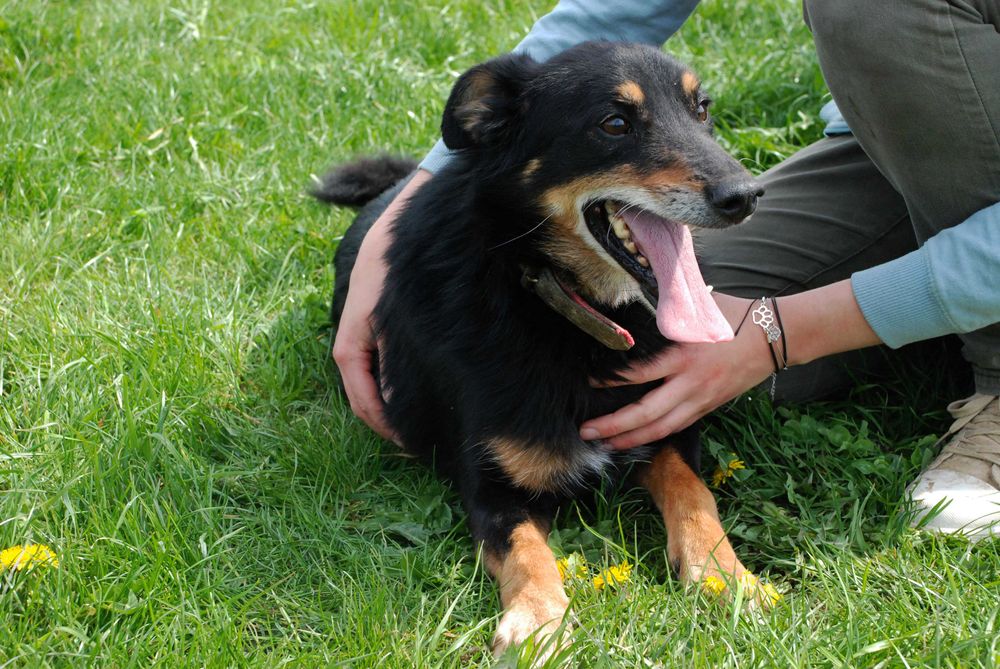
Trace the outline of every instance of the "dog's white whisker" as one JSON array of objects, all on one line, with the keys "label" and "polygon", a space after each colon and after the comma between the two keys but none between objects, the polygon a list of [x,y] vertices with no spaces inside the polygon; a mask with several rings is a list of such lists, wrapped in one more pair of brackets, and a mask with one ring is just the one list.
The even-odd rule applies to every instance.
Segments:
[{"label": "dog's white whisker", "polygon": [[492,251],[503,246],[514,242],[531,234],[545,223],[552,216],[551,214],[543,219],[536,225],[527,231],[513,238],[489,248],[487,251]]}]

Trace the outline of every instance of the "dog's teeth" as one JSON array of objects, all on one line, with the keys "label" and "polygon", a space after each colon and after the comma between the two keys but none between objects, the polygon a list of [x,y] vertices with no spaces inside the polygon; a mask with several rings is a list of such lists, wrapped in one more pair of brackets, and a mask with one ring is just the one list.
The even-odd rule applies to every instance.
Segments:
[{"label": "dog's teeth", "polygon": [[621,206],[617,203],[609,200],[605,202],[605,210],[608,216],[612,217],[616,216]]},{"label": "dog's teeth", "polygon": [[621,218],[617,217],[612,217],[610,220],[615,236],[621,240],[627,240],[631,239],[631,234],[629,228]]},{"label": "dog's teeth", "polygon": [[641,255],[637,255],[636,257],[639,264],[644,267],[649,267],[649,262],[647,258]]},{"label": "dog's teeth", "polygon": [[631,241],[623,241],[623,245],[629,253],[633,254],[637,254],[637,247],[635,243]]},{"label": "dog's teeth", "polygon": [[714,286],[710,285],[707,285],[707,292],[710,293],[714,290]]}]

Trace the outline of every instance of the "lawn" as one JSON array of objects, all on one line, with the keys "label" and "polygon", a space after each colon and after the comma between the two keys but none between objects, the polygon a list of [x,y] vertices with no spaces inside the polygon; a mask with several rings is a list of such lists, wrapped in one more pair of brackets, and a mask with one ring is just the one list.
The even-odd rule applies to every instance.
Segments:
[{"label": "lawn", "polygon": [[[449,84],[462,69],[513,46],[551,2],[447,0],[175,0],[0,0],[0,549],[27,543],[46,544],[60,564],[0,573],[0,668],[61,666],[162,667],[308,666],[419,667],[489,665],[487,649],[499,606],[495,587],[478,566],[455,493],[354,419],[336,390],[336,374],[327,357],[332,254],[352,214],[320,207],[304,194],[312,177],[334,162],[381,149],[418,155],[432,144]],[[550,542],[559,555],[579,554],[591,573],[625,561],[635,566],[627,583],[597,590],[587,578],[570,582],[576,641],[569,667],[995,666],[1000,660],[1000,542],[968,543],[911,531],[901,498],[947,423],[942,407],[956,396],[933,357],[928,365],[899,367],[892,382],[861,384],[842,402],[775,408],[762,396],[740,399],[709,422],[705,474],[737,457],[747,465],[717,489],[722,515],[742,559],[785,595],[773,613],[756,617],[685,590],[668,574],[662,525],[643,493],[622,491],[591,508],[565,508]],[[720,140],[757,172],[821,136],[818,109],[828,96],[795,0],[707,0],[667,48],[695,66],[714,94]]]}]

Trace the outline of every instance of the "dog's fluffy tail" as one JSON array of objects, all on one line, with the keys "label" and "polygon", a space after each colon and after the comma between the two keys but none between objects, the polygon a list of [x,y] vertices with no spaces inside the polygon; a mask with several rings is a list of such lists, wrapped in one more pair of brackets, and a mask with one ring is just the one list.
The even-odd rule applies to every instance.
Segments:
[{"label": "dog's fluffy tail", "polygon": [[324,202],[357,207],[367,203],[411,173],[417,168],[417,162],[409,158],[384,155],[376,157],[360,159],[337,167],[322,177],[319,184],[310,191],[311,195]]}]

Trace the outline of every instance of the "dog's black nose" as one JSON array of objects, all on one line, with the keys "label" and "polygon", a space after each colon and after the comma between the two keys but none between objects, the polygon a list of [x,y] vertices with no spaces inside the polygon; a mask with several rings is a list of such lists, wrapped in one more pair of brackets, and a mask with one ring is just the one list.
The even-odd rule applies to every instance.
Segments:
[{"label": "dog's black nose", "polygon": [[707,198],[713,207],[724,217],[734,223],[738,223],[753,213],[756,209],[758,198],[763,195],[764,189],[757,182],[750,180],[735,180],[722,182],[706,189]]}]

